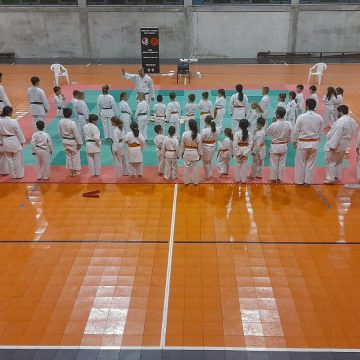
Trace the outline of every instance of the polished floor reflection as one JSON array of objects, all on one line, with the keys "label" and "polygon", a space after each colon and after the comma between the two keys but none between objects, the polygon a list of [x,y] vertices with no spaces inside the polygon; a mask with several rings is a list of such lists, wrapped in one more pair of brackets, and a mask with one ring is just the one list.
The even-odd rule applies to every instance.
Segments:
[{"label": "polished floor reflection", "polygon": [[[357,227],[360,211],[360,190],[341,186],[325,187],[205,185],[187,187],[170,185],[59,185],[9,184],[0,186],[0,205],[3,210],[0,221],[0,345],[107,346],[159,346],[165,328],[165,346],[184,346],[233,348],[330,348],[353,349],[360,348],[360,313],[358,307],[360,299],[360,239]],[[166,323],[163,324],[169,249],[173,233],[174,240]],[[83,193],[99,189],[99,198],[83,198]],[[174,190],[177,203],[173,208]]]}]

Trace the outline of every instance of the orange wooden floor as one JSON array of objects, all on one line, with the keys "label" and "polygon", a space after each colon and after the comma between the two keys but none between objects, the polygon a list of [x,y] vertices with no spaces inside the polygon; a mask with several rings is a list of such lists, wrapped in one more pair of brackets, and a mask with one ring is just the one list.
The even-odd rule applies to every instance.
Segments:
[{"label": "orange wooden floor", "polygon": [[[357,223],[360,213],[360,190],[337,186],[314,186],[308,187],[257,185],[203,185],[187,188],[180,185],[131,185],[1,184],[0,189],[0,283],[0,345],[160,346],[180,346],[211,347],[360,349],[360,239]],[[230,87],[239,82],[250,86],[305,83],[309,65],[199,65],[203,78],[192,82],[192,86],[200,88]],[[26,91],[31,76],[38,75],[42,80],[41,86],[51,95],[51,74],[47,65],[1,65],[5,86],[16,110],[26,111]],[[360,113],[359,95],[360,65],[329,65],[319,96],[329,84],[345,88],[345,101],[356,115]],[[129,84],[119,76],[121,65],[69,66],[71,81],[83,84],[109,83],[112,87],[128,88]],[[173,78],[155,79],[156,85],[165,88],[176,88]],[[100,189],[100,199],[83,198],[82,193]],[[172,268],[169,272],[169,249],[172,249]],[[176,188],[176,207],[173,201]],[[131,71],[137,66],[126,66]],[[174,68],[165,66],[163,71]]]}]

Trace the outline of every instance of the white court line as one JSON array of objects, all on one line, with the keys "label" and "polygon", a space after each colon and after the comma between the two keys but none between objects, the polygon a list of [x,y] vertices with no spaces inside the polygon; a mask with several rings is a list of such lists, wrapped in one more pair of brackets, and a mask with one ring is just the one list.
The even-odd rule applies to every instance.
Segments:
[{"label": "white court line", "polygon": [[168,258],[167,269],[166,280],[163,309],[162,326],[160,344],[160,348],[164,348],[166,339],[167,322],[168,314],[168,308],[170,288],[171,275],[172,263],[173,248],[174,242],[174,235],[176,215],[177,196],[178,188],[178,184],[175,184],[174,189],[173,203],[171,223],[170,234],[169,245]]},{"label": "white court line", "polygon": [[263,348],[241,347],[211,347],[173,346],[163,346],[165,347],[157,346],[48,346],[44,345],[34,346],[27,345],[19,346],[1,345],[0,350],[18,349],[23,350],[32,350],[36,349],[41,350],[50,350],[54,349],[67,350],[134,350],[181,350],[214,351],[238,351],[261,352],[265,351],[270,352],[316,352],[352,353],[351,352],[359,353],[360,349],[353,349],[345,348],[347,349],[335,348]]}]

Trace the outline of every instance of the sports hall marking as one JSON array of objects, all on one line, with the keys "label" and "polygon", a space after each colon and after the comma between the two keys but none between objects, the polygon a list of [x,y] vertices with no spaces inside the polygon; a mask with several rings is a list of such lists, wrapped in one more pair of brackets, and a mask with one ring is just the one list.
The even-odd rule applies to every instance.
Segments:
[{"label": "sports hall marking", "polygon": [[169,244],[168,257],[167,269],[166,280],[163,309],[162,326],[160,344],[160,348],[164,348],[166,339],[167,322],[168,314],[168,308],[170,288],[172,261],[174,241],[174,235],[176,215],[177,196],[178,190],[178,184],[175,184],[174,189],[173,203],[171,223],[170,232]]},{"label": "sports hall marking", "polygon": [[41,240],[37,241],[33,240],[0,240],[0,243],[35,243],[33,242],[42,243],[96,243],[100,244],[105,243],[110,243],[131,244],[164,244],[168,243],[168,241],[162,240],[156,241],[158,240],[151,241],[150,239],[149,241],[143,240]]},{"label": "sports hall marking", "polygon": [[178,240],[174,242],[176,243],[174,244],[190,244],[188,245],[196,244],[250,244],[273,245],[360,245],[360,242],[344,242],[340,243],[336,242],[305,242],[307,241],[302,242],[294,241],[296,242],[286,241],[283,242],[279,241],[233,241],[229,240],[219,241],[192,241],[182,240]]}]

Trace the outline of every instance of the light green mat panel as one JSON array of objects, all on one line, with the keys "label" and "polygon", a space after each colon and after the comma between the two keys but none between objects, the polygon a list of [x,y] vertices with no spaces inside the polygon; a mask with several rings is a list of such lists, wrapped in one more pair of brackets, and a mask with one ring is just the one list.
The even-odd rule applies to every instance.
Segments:
[{"label": "light green mat panel", "polygon": [[[52,139],[54,147],[54,153],[51,160],[52,165],[65,165],[65,155],[58,132],[58,118],[54,118],[47,126],[46,129]],[[156,148],[152,141],[155,134],[153,129],[154,123],[149,121],[148,126],[148,139],[144,156],[144,165],[152,166],[156,166]],[[99,114],[96,104],[96,100],[101,91],[93,90],[85,90],[85,99],[91,113]],[[182,107],[186,104],[188,95],[192,93],[196,95],[196,102],[200,102],[202,90],[176,90],[177,99]],[[116,102],[119,103],[120,93],[123,91],[127,92],[129,96],[129,106],[135,111],[137,102],[136,101],[137,94],[134,90],[114,90],[109,92],[114,96]],[[101,157],[102,165],[113,165],[113,160],[111,152],[111,147],[109,142],[103,142],[101,150]],[[269,94],[270,98],[269,114],[268,123],[270,123],[277,103],[277,97],[280,92],[288,92],[285,90],[271,90]],[[31,145],[26,145],[23,153],[25,165],[35,165],[35,159],[31,152]],[[250,102],[259,102],[261,98],[261,89],[257,90],[247,90],[246,93]],[[295,149],[290,144],[287,159],[287,166],[294,166]],[[321,167],[324,163],[324,154],[323,150],[325,139],[323,136],[317,161],[317,165]],[[155,96],[161,94],[164,99],[164,105],[169,102],[169,94],[170,90],[160,90],[155,92]],[[227,108],[223,124],[223,127],[231,127],[231,119],[227,103]],[[87,164],[85,149],[84,146],[81,151],[81,161],[83,165]],[[265,161],[265,166],[269,165],[269,159],[268,155],[270,140],[266,139],[267,149],[267,155]],[[214,102],[217,94],[216,90],[209,91],[210,96],[210,100]],[[227,98],[228,104],[233,91],[227,91]],[[102,135],[103,131],[100,119],[98,125]],[[156,99],[151,105],[151,108],[156,103]],[[182,124],[181,131],[186,130]],[[199,119],[197,119],[198,123],[199,126]]]}]

